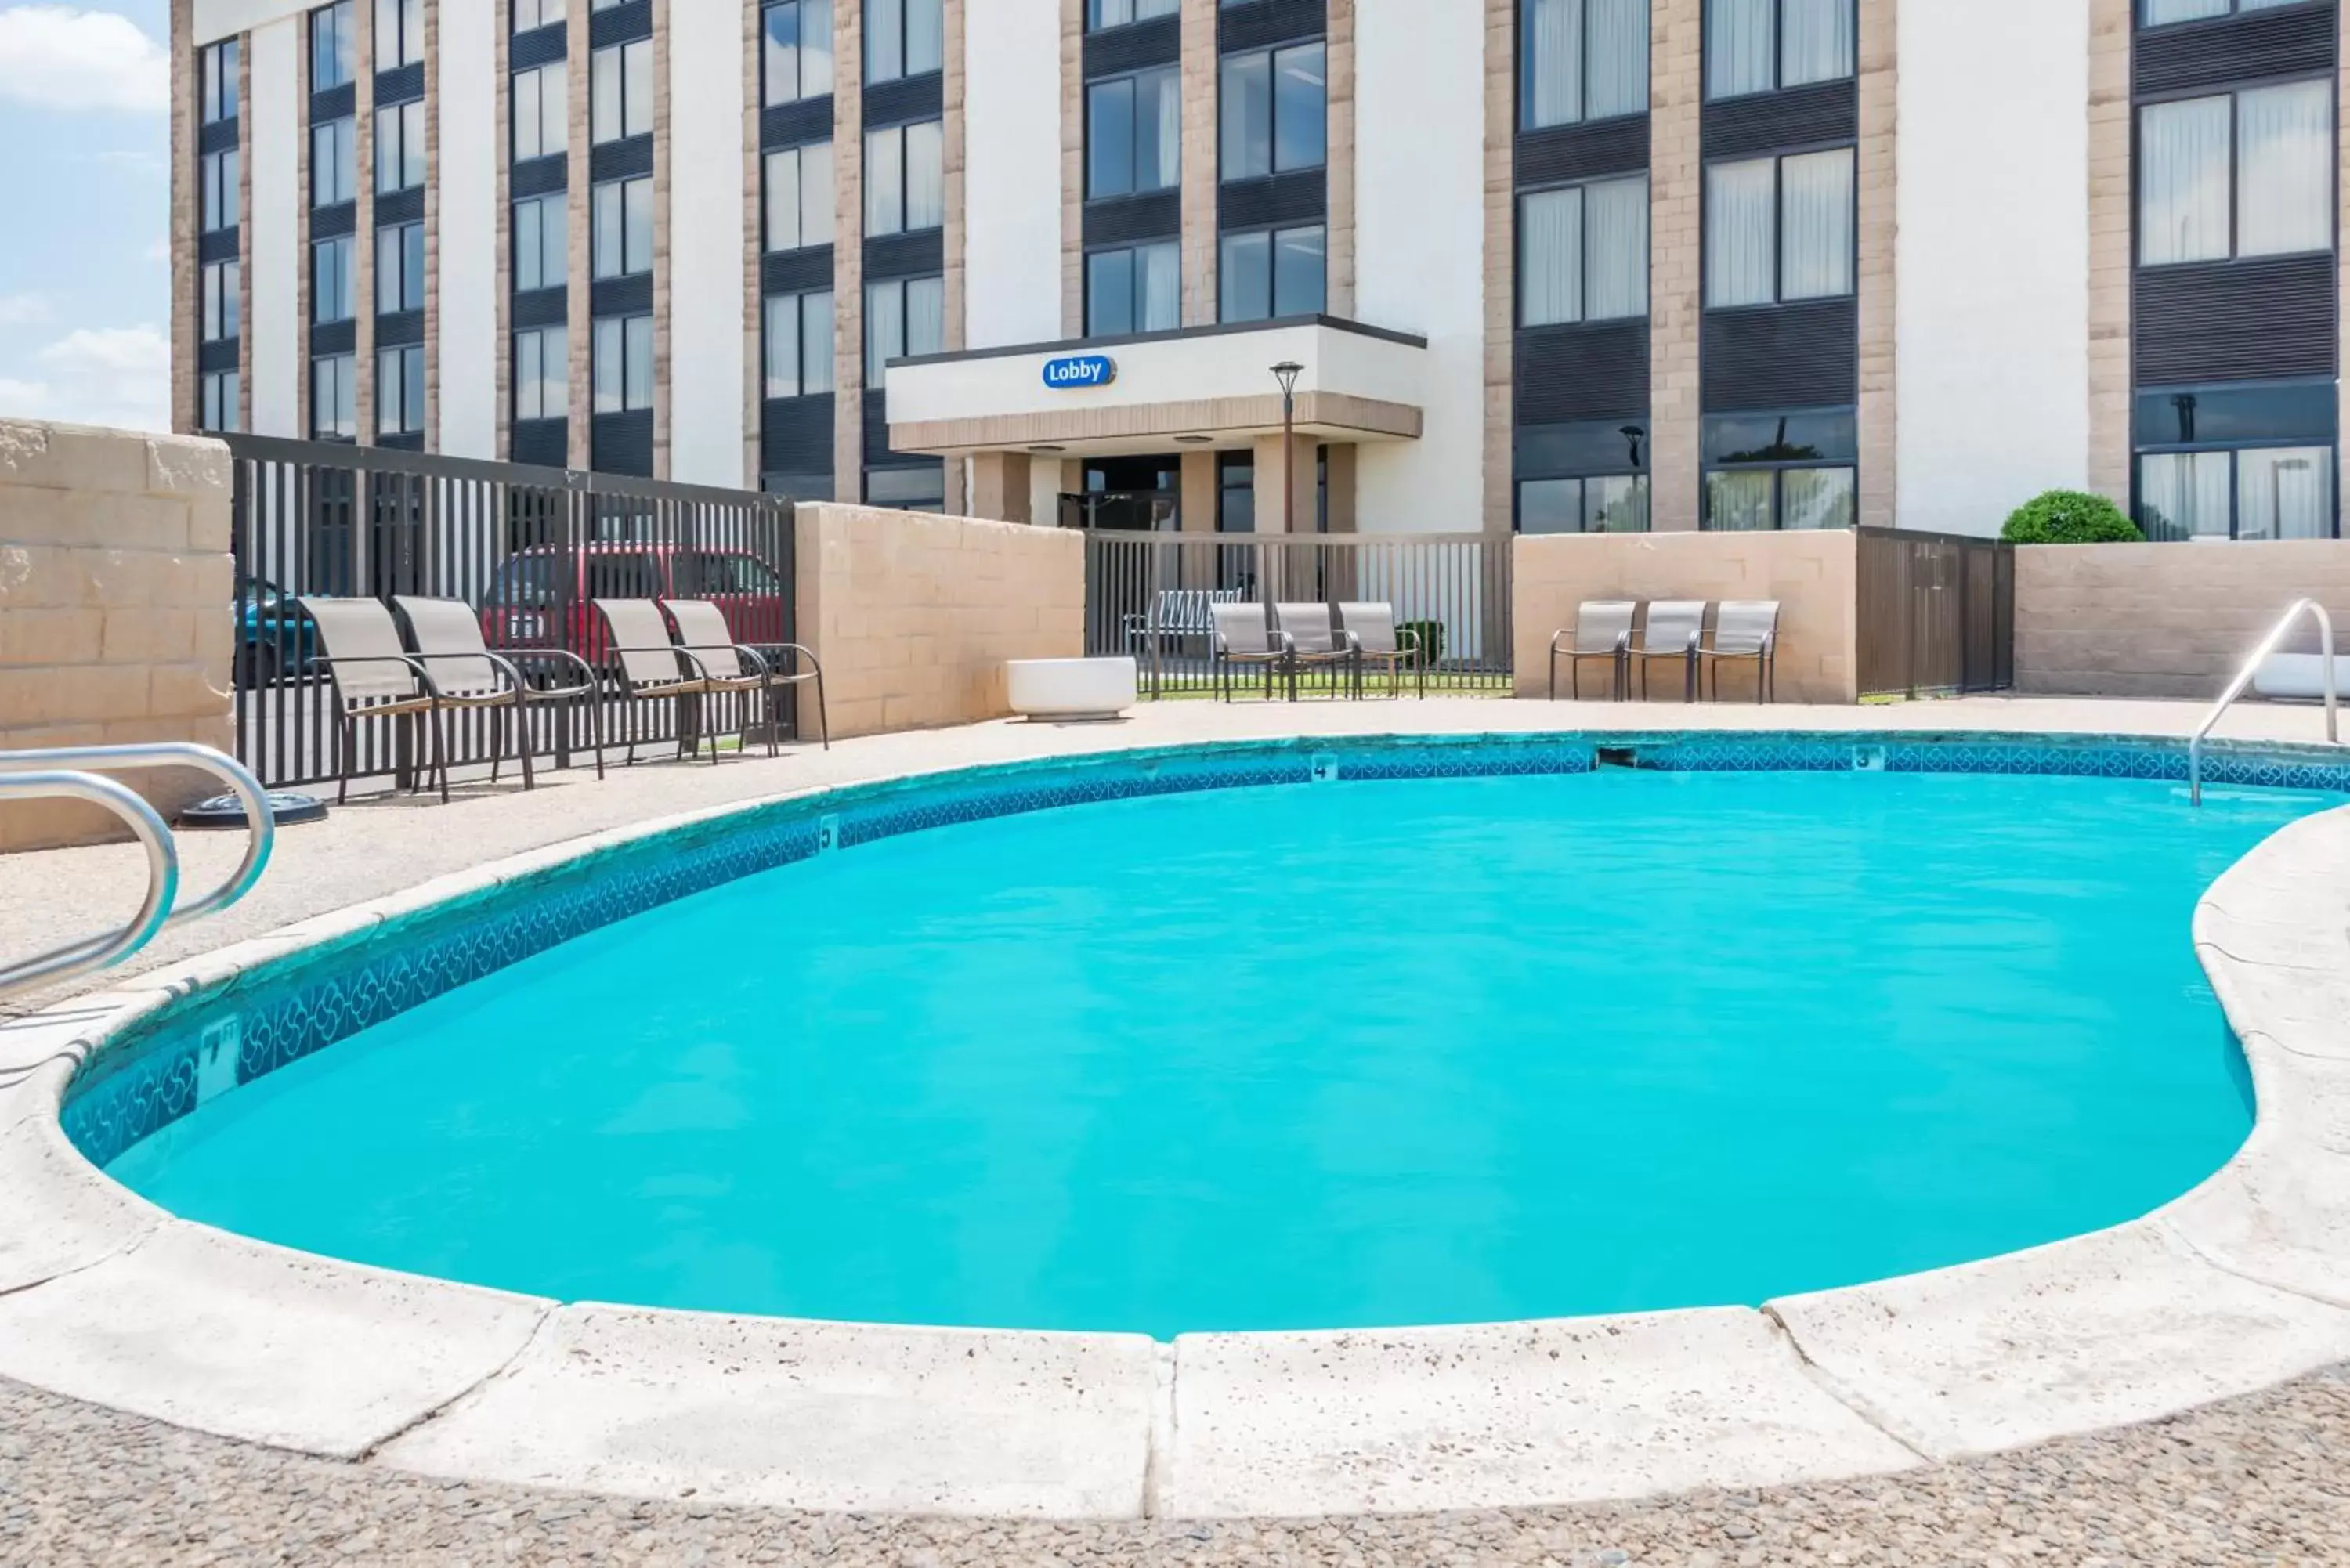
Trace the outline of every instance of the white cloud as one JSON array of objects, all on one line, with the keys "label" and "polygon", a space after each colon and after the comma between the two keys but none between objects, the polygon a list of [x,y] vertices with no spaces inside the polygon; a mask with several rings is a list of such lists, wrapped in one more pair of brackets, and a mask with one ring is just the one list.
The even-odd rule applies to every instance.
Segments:
[{"label": "white cloud", "polygon": [[122,428],[162,431],[169,429],[170,346],[164,335],[150,325],[125,328],[78,328],[37,351],[30,362],[31,376],[0,376],[0,415]]},{"label": "white cloud", "polygon": [[117,13],[55,4],[31,4],[0,11],[0,96],[47,107],[161,112],[169,106],[169,61],[161,47],[126,16]]},{"label": "white cloud", "polygon": [[37,324],[50,319],[51,311],[48,300],[39,294],[0,295],[0,327],[5,327]]}]

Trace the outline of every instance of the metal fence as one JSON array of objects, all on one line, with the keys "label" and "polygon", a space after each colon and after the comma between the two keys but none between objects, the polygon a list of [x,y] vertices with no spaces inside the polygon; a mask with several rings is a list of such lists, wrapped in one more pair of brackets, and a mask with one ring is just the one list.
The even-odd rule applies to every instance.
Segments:
[{"label": "metal fence", "polygon": [[2014,678],[2015,559],[2013,546],[1996,540],[1900,530],[1861,529],[1857,537],[1858,674],[1862,696],[1991,691],[2012,689]]},{"label": "metal fence", "polygon": [[1480,535],[1281,535],[1086,531],[1087,653],[1136,657],[1145,692],[1157,697],[1211,691],[1216,686],[1210,611],[1214,603],[1374,601],[1391,605],[1397,624],[1415,630],[1419,645],[1434,653],[1426,681],[1430,691],[1507,691],[1511,686],[1510,541]]},{"label": "metal fence", "polygon": [[[233,550],[236,567],[236,744],[238,756],[274,787],[332,780],[338,771],[333,699],[314,627],[294,601],[300,596],[459,598],[477,611],[489,647],[513,655],[562,649],[602,668],[608,649],[590,601],[598,597],[697,597],[720,603],[739,642],[763,646],[793,640],[793,507],[787,500],[756,493],[329,443],[234,435]],[[673,742],[687,717],[676,702],[622,702],[615,691],[599,697],[607,744]],[[358,725],[352,775],[406,774],[417,763],[410,726],[380,719]],[[527,744],[563,762],[588,746],[588,714],[580,703],[535,704]],[[479,763],[491,757],[489,716],[478,711],[446,715],[452,764]],[[745,718],[739,707],[712,711],[712,724],[731,731]],[[787,727],[796,717],[787,695],[777,711]]]}]

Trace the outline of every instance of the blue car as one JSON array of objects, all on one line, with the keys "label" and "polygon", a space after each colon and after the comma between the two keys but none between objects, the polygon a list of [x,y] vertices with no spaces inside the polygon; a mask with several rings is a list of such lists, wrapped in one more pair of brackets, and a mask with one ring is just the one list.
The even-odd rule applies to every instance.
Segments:
[{"label": "blue car", "polygon": [[240,664],[248,690],[275,684],[286,677],[303,678],[314,672],[317,643],[315,625],[296,603],[294,596],[266,579],[245,578],[241,585],[236,607]]}]

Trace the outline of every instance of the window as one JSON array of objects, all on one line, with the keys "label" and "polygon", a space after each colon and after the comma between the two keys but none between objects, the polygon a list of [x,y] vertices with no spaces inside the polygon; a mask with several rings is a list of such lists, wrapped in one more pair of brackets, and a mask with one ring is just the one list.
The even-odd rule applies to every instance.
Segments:
[{"label": "window", "polygon": [[869,282],[866,291],[866,368],[868,387],[879,389],[887,364],[893,359],[941,353],[943,349],[944,297],[941,275]]},{"label": "window", "polygon": [[1643,317],[1648,311],[1649,197],[1646,175],[1565,189],[1531,192],[1521,199],[1520,325],[1529,327]]},{"label": "window", "polygon": [[2310,81],[2147,106],[2139,112],[2139,264],[2151,265],[2329,250],[2334,241],[2334,102],[2331,83]]},{"label": "window", "polygon": [[1222,239],[1220,275],[1221,319],[1226,323],[1321,314],[1326,301],[1325,227],[1317,224],[1286,230],[1225,234]]},{"label": "window", "polygon": [[425,227],[421,222],[383,227],[377,231],[376,265],[376,308],[379,315],[395,314],[423,309],[425,290]]},{"label": "window", "polygon": [[1127,25],[1134,22],[1177,15],[1180,7],[1180,0],[1087,0],[1087,26],[1088,31],[1097,31]]},{"label": "window", "polygon": [[315,439],[355,440],[357,432],[356,395],[356,363],[354,355],[344,354],[313,358],[312,365],[311,433]]},{"label": "window", "polygon": [[319,7],[310,12],[310,90],[315,93],[341,86],[354,79],[356,54],[355,23],[351,0],[339,0],[335,4]]},{"label": "window", "polygon": [[215,233],[237,227],[241,195],[239,154],[234,149],[203,155],[200,163],[202,224],[204,233]]},{"label": "window", "polygon": [[866,82],[878,83],[941,70],[943,59],[943,22],[941,0],[865,0]]},{"label": "window", "polygon": [[567,276],[567,199],[561,192],[515,202],[513,209],[513,286],[517,292],[565,286]]},{"label": "window", "polygon": [[424,0],[375,0],[375,26],[373,41],[373,65],[378,73],[422,61],[425,55]]},{"label": "window", "polygon": [[426,178],[426,104],[419,99],[377,109],[375,130],[376,190],[380,194],[422,186]]},{"label": "window", "polygon": [[1522,125],[1532,130],[1644,112],[1649,105],[1649,0],[1522,0]]},{"label": "window", "polygon": [[1645,475],[1627,474],[1521,481],[1518,486],[1518,529],[1523,534],[1640,533],[1649,532],[1649,482]]},{"label": "window", "polygon": [[775,253],[834,243],[834,159],[830,141],[767,152],[765,156],[764,208],[764,249]]},{"label": "window", "polygon": [[1848,78],[1855,74],[1856,22],[1854,0],[1707,0],[1705,16],[1706,97],[1717,99]]},{"label": "window", "polygon": [[1253,452],[1218,452],[1217,457],[1218,488],[1216,524],[1217,532],[1245,533],[1254,532],[1254,468]]},{"label": "window", "polygon": [[200,429],[233,434],[241,429],[241,375],[236,369],[204,373],[200,378]]},{"label": "window", "polygon": [[348,117],[315,124],[311,129],[311,181],[313,207],[326,207],[354,200],[357,193],[357,157],[355,122]]},{"label": "window", "polygon": [[2332,538],[2334,535],[2334,450],[2328,446],[2148,454],[2140,457],[2139,520],[2150,538],[2160,540]]},{"label": "window", "polygon": [[653,112],[652,40],[645,38],[597,49],[592,52],[590,105],[591,143],[599,144],[651,132]]},{"label": "window", "polygon": [[559,24],[566,19],[566,0],[513,0],[513,30],[518,34],[542,26]]},{"label": "window", "polygon": [[868,470],[867,476],[867,501],[869,504],[911,511],[940,512],[944,510],[944,467],[941,462],[932,462],[912,466]]},{"label": "window", "polygon": [[1851,148],[1710,166],[1706,171],[1706,302],[1709,307],[1727,307],[1851,295],[1854,289],[1855,156]]},{"label": "window", "polygon": [[568,371],[567,330],[561,326],[519,330],[514,336],[514,417],[517,420],[561,419],[567,412]]},{"label": "window", "polygon": [[1087,333],[1090,336],[1111,336],[1173,330],[1180,327],[1180,266],[1179,241],[1168,241],[1093,253],[1086,256]]},{"label": "window", "polygon": [[378,355],[377,404],[378,435],[390,436],[421,432],[424,427],[425,355],[421,345],[382,349]]},{"label": "window", "polygon": [[594,411],[598,414],[650,409],[653,376],[652,318],[649,314],[621,317],[600,317],[593,323],[591,377]]},{"label": "window", "polygon": [[1702,527],[1714,531],[1814,530],[1854,526],[1856,509],[1856,420],[1849,409],[1783,414],[1709,415],[1702,423],[1701,448],[1705,465]]},{"label": "window", "polygon": [[203,265],[200,277],[202,339],[208,343],[238,337],[241,301],[241,263],[232,260]]},{"label": "window", "polygon": [[835,296],[829,289],[796,295],[771,296],[764,300],[764,397],[770,400],[827,394],[834,390]]},{"label": "window", "polygon": [[1221,178],[1231,181],[1322,166],[1326,161],[1326,100],[1324,44],[1318,41],[1278,49],[1224,57],[1222,71],[1221,127]]},{"label": "window", "polygon": [[828,95],[834,88],[832,0],[787,0],[764,6],[763,16],[763,101],[770,106]]},{"label": "window", "polygon": [[236,119],[239,113],[240,47],[238,40],[233,38],[205,47],[201,54],[201,112],[203,124],[214,124]]},{"label": "window", "polygon": [[1175,189],[1180,183],[1181,130],[1180,72],[1172,67],[1090,84],[1087,88],[1087,196],[1100,198]]},{"label": "window", "polygon": [[565,153],[567,142],[567,86],[566,63],[558,61],[532,70],[515,73],[512,83],[513,158],[517,161]]},{"label": "window", "polygon": [[314,243],[312,321],[325,325],[352,319],[356,314],[357,276],[355,240],[347,234]]},{"label": "window", "polygon": [[942,123],[936,119],[868,131],[865,142],[866,233],[868,236],[916,232],[943,225]]},{"label": "window", "polygon": [[600,183],[591,191],[591,276],[606,280],[650,271],[652,264],[653,187],[650,177]]},{"label": "window", "polygon": [[2141,16],[2143,25],[2149,27],[2173,23],[2218,17],[2238,13],[2248,13],[2277,6],[2303,3],[2303,0],[2143,0]]}]

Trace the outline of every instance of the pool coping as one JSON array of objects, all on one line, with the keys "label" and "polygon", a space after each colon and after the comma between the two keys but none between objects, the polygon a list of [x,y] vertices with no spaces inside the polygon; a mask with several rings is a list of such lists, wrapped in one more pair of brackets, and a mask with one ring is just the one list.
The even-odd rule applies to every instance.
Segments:
[{"label": "pool coping", "polygon": [[[1295,1515],[1523,1506],[1864,1475],[2155,1418],[2350,1358],[2350,807],[2301,818],[2262,843],[2208,889],[2194,916],[2197,951],[2251,1066],[2260,1114],[2243,1149],[2198,1188],[2136,1221],[2029,1251],[1908,1277],[1742,1307],[1442,1328],[1139,1337],[829,1324],[548,1301],[317,1258],[168,1216],[105,1177],[65,1136],[59,1109],[77,1072],[160,1013],[375,929],[614,851],[822,797],[1140,755],[1115,744],[1099,753],[980,769],[910,770],[872,785],[802,790],[639,824],[506,858],[227,948],[0,1029],[0,1376],[223,1436],[436,1476],[815,1510],[1078,1517]],[[2176,753],[2178,742],[2108,735],[2005,737],[1973,732],[1898,734],[1899,743],[2080,745]],[[1663,730],[1584,737],[1606,747],[1773,741]],[[1323,754],[1398,736],[1239,742],[1223,750]],[[2251,744],[2238,757],[2339,757],[2293,746]],[[1836,732],[1834,746],[1867,748],[1878,737]],[[1529,737],[1424,737],[1448,746]]]}]

